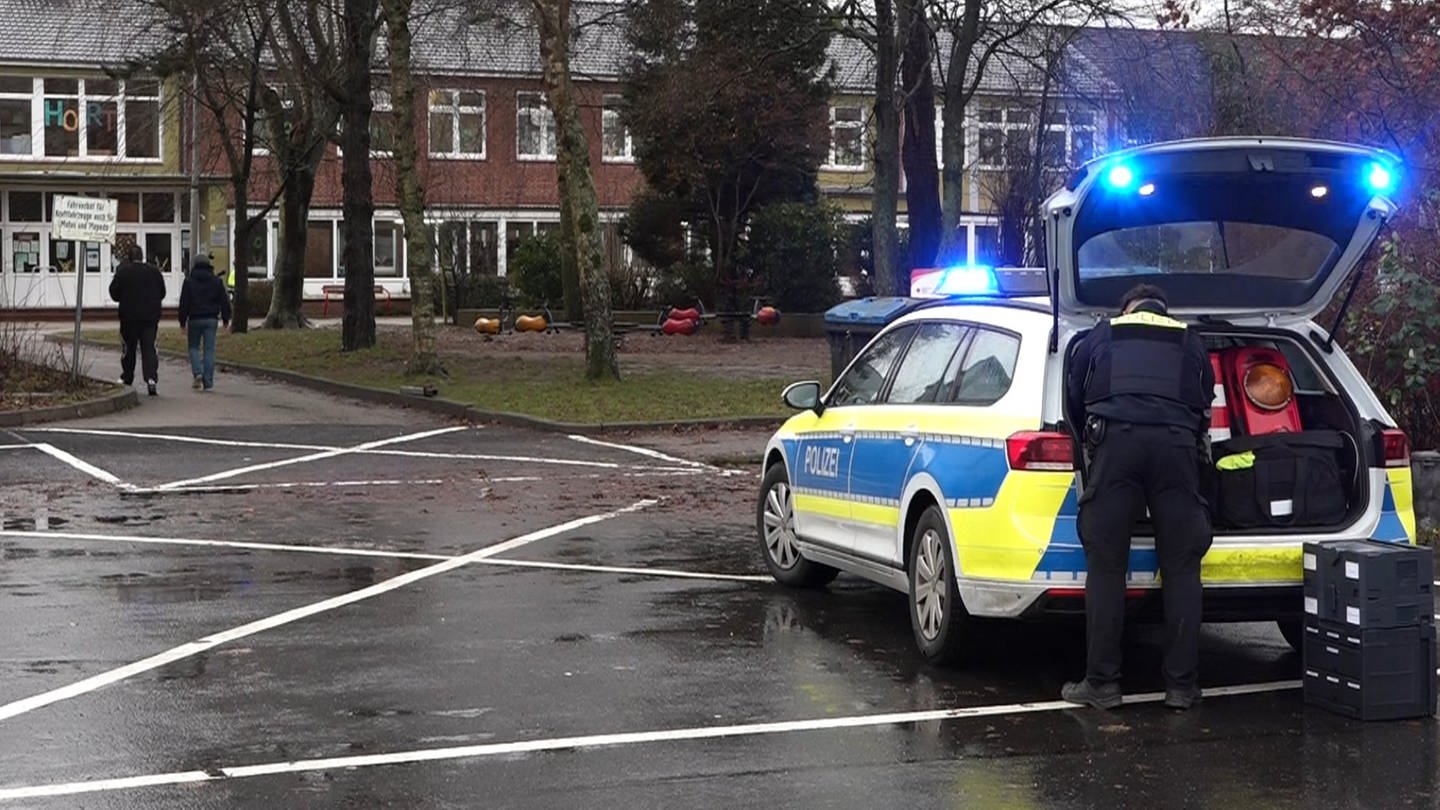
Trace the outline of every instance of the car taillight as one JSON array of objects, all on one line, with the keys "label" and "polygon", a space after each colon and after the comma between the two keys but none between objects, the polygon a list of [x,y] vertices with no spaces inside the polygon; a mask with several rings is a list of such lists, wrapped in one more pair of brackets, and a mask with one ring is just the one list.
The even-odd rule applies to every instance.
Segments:
[{"label": "car taillight", "polygon": [[1007,453],[1010,469],[1015,470],[1046,471],[1070,471],[1074,470],[1073,444],[1070,435],[1054,432],[1019,432],[1007,438]]},{"label": "car taillight", "polygon": [[1406,434],[1399,430],[1392,429],[1382,431],[1384,467],[1407,467],[1410,463],[1410,446]]}]

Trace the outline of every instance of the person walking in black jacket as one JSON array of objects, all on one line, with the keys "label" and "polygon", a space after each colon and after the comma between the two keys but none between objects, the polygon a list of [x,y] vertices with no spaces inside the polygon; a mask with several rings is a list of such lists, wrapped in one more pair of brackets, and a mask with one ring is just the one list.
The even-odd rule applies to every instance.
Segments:
[{"label": "person walking in black jacket", "polygon": [[162,304],[166,291],[163,275],[156,265],[144,263],[142,248],[133,244],[120,248],[125,258],[117,267],[109,287],[110,297],[119,304],[120,331],[123,344],[121,384],[133,385],[137,343],[140,349],[143,375],[150,396],[157,396],[158,359],[155,345],[159,322],[162,314]]},{"label": "person walking in black jacket", "polygon": [[210,258],[201,255],[194,260],[191,273],[182,286],[178,315],[181,327],[187,329],[187,340],[193,379],[193,388],[208,391],[214,388],[215,343],[220,321],[228,328],[231,320],[231,306],[224,284],[214,273]]}]

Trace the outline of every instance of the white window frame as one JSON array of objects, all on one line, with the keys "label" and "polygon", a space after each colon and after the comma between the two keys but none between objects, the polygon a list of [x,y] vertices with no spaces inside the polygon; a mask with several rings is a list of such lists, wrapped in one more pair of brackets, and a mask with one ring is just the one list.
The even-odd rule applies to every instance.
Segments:
[{"label": "white window frame", "polygon": [[[828,148],[826,163],[822,168],[828,171],[853,172],[864,172],[868,167],[868,151],[866,147],[866,118],[864,105],[856,104],[829,105]],[[836,134],[841,129],[858,131],[858,163],[850,164],[839,163]],[[840,122],[836,112],[841,109],[857,111],[858,116],[857,120]]]},{"label": "white window frame", "polygon": [[[389,90],[384,88],[373,88],[371,92],[372,110],[372,122],[375,113],[389,114],[392,127],[396,124],[393,115],[393,101]],[[390,157],[394,154],[392,149],[375,149],[374,144],[374,138],[372,129],[372,143],[370,151],[371,157]],[[393,143],[395,135],[392,130],[390,137]]]},{"label": "white window frame", "polygon": [[[609,163],[635,163],[633,138],[631,133],[621,120],[619,104],[623,100],[623,96],[616,94],[607,94],[602,97],[602,136],[601,140],[602,162]],[[622,128],[624,135],[624,147],[622,153],[618,155],[606,155],[605,150],[608,140],[605,133],[613,126]]]},{"label": "white window frame", "polygon": [[[555,120],[543,93],[536,91],[517,91],[516,96],[516,158],[520,161],[555,161],[558,153],[558,133]],[[541,130],[541,147],[543,147],[545,123],[548,119],[551,151],[547,154],[542,152],[530,153],[522,151],[521,128],[521,121],[528,109],[538,109],[542,119],[539,123]],[[535,106],[531,107],[526,102],[533,99]]]},{"label": "white window frame", "polygon": [[[488,143],[488,98],[484,90],[453,88],[436,88],[427,94],[427,119],[426,144],[429,157],[437,159],[460,159],[483,160],[487,159]],[[466,115],[480,115],[480,149],[479,153],[461,151],[461,118]],[[434,125],[434,115],[448,115],[451,127],[452,149],[447,152],[434,151],[429,128]],[[480,99],[480,105],[461,105],[460,93],[476,93]],[[432,97],[437,93],[448,96],[448,103],[437,105]]]},{"label": "white window frame", "polygon": [[[31,107],[31,153],[0,155],[0,160],[18,162],[159,164],[163,162],[166,124],[165,107],[165,89],[161,80],[147,77],[143,80],[156,82],[156,95],[131,95],[129,80],[114,80],[118,90],[112,95],[90,94],[86,81],[111,81],[103,77],[14,75],[15,78],[30,79],[31,91],[28,95],[17,93],[3,93],[7,100],[29,100]],[[45,155],[45,98],[44,82],[46,78],[77,81],[77,93],[53,93],[49,96],[75,101],[77,117],[75,133],[78,139],[78,155]],[[133,157],[128,154],[127,107],[131,101],[155,104],[157,111],[156,155]],[[116,108],[115,155],[89,155],[89,104],[94,103],[114,103]]]},{"label": "white window frame", "polygon": [[[1005,158],[1011,131],[1022,131],[1026,136],[1027,142],[1031,140],[1032,119],[1033,113],[1027,108],[1012,104],[1008,105],[1001,104],[982,107],[976,114],[976,165],[983,170],[1004,170],[1011,168]],[[982,147],[983,134],[987,129],[1000,131],[999,158],[998,162],[987,162]],[[987,121],[983,119],[984,113],[999,112],[1001,121]],[[1011,112],[1022,112],[1025,120],[1019,121],[1012,120]]]}]

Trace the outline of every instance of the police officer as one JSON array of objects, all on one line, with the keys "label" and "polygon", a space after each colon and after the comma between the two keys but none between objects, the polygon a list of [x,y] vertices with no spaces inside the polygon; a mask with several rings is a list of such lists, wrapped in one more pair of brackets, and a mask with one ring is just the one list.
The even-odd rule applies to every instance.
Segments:
[{"label": "police officer", "polygon": [[1162,581],[1165,625],[1163,674],[1166,688],[1165,706],[1186,710],[1199,700],[1198,648],[1202,590],[1199,565],[1212,540],[1209,512],[1199,490],[1199,464],[1208,430],[1208,409],[1213,399],[1214,377],[1202,339],[1182,323],[1167,316],[1166,294],[1153,285],[1139,285],[1124,295],[1121,315],[1101,323],[1081,341],[1070,363],[1066,389],[1068,414],[1082,429],[1082,441],[1090,458],[1079,506],[1078,529],[1086,556],[1087,668],[1085,680],[1064,684],[1062,699],[1099,708],[1119,707],[1125,591],[1132,531],[1148,506]]}]

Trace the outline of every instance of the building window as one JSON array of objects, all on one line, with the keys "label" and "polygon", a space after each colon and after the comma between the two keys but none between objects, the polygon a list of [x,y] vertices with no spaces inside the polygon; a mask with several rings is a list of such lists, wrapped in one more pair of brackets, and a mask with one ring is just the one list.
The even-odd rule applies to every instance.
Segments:
[{"label": "building window", "polygon": [[865,163],[863,108],[856,106],[830,107],[830,143],[827,164],[829,168],[848,169],[864,168]]},{"label": "building window", "polygon": [[8,76],[0,78],[0,155],[60,158],[134,159],[158,159],[160,145],[160,89],[156,80],[92,78],[38,78]]},{"label": "building window", "polygon": [[521,159],[554,159],[556,155],[556,128],[554,118],[541,93],[517,93],[517,157]]},{"label": "building window", "polygon": [[1048,117],[1045,134],[1046,142],[1046,166],[1056,167],[1077,166],[1094,157],[1097,126],[1095,113],[1090,111],[1058,111]]},{"label": "building window", "polygon": [[603,100],[602,121],[602,159],[608,162],[633,162],[634,158],[632,138],[628,128],[624,126],[621,116],[621,109],[623,105],[623,97],[616,95],[606,95]]},{"label": "building window", "polygon": [[395,143],[395,118],[390,94],[387,90],[375,89],[372,93],[372,111],[370,121],[371,153],[387,155],[393,152]]},{"label": "building window", "polygon": [[429,94],[429,153],[436,157],[464,157],[484,159],[486,155],[486,97],[482,91],[432,90]]},{"label": "building window", "polygon": [[389,221],[375,220],[374,225],[374,276],[379,277],[397,277],[402,274],[403,262],[403,229],[399,223]]},{"label": "building window", "polygon": [[1017,107],[1004,108],[986,108],[979,111],[978,145],[979,163],[982,168],[1000,169],[1022,165],[1029,152],[1031,117],[1029,109]]},{"label": "building window", "polygon": [[160,90],[158,80],[130,80],[123,83],[124,98],[120,107],[122,122],[120,139],[124,145],[124,155],[133,158],[160,158]]},{"label": "building window", "polygon": [[34,93],[34,81],[29,78],[0,76],[0,155],[18,155],[27,156],[33,154],[32,127],[32,100]]}]

